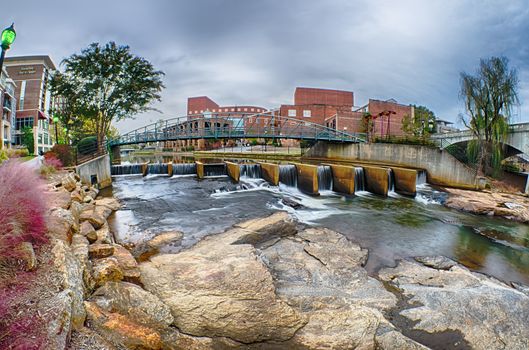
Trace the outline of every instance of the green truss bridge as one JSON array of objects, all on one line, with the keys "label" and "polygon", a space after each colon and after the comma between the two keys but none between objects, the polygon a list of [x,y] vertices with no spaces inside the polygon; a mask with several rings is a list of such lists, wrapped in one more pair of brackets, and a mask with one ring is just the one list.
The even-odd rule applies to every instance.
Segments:
[{"label": "green truss bridge", "polygon": [[118,138],[108,141],[111,148],[118,146],[143,143],[184,140],[211,139],[286,139],[354,143],[365,142],[365,135],[348,133],[300,119],[277,116],[269,114],[252,114],[220,115],[206,114],[192,115],[165,120],[142,127],[122,135]]}]

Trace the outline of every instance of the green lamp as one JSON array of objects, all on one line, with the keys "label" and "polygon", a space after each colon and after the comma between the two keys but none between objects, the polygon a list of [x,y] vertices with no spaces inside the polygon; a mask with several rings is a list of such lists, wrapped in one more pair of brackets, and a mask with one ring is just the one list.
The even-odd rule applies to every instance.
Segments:
[{"label": "green lamp", "polygon": [[15,40],[16,36],[16,32],[14,28],[14,22],[11,26],[3,30],[1,36],[1,46],[3,50],[8,50]]}]

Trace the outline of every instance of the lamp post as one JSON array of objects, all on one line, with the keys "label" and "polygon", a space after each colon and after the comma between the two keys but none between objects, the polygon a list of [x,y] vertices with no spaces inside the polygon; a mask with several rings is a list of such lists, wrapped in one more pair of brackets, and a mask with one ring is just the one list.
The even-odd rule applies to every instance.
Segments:
[{"label": "lamp post", "polygon": [[59,144],[58,135],[58,125],[57,125],[59,121],[58,115],[57,117],[56,114],[53,118],[53,121],[55,125],[56,142],[56,144]]},{"label": "lamp post", "polygon": [[16,33],[14,29],[14,22],[11,26],[3,30],[1,36],[1,45],[0,66],[0,72],[1,72],[6,51],[7,51],[15,40],[16,37]]}]

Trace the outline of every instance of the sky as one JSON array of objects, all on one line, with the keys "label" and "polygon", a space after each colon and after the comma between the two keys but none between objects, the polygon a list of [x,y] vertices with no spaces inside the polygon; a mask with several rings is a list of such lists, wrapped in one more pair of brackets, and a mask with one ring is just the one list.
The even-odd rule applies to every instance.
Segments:
[{"label": "sky", "polygon": [[438,118],[456,122],[465,109],[459,96],[460,72],[475,73],[481,57],[506,56],[518,71],[520,106],[515,109],[514,122],[529,121],[529,3],[524,0],[494,1],[480,0],[403,0],[399,1],[355,0],[120,0],[104,1],[50,0],[44,1],[12,0],[2,2],[0,10],[0,25],[7,27],[14,20],[18,38],[7,55],[49,55],[57,65],[66,57],[95,42],[105,43],[111,41],[130,46],[132,52],[152,62],[156,68],[165,72],[162,101],[152,105],[161,112],[148,112],[117,124],[118,130],[125,132],[159,120],[185,115],[187,97],[207,95],[221,105],[255,105],[272,108],[293,102],[294,89],[298,86],[337,89],[354,91],[355,105],[364,105],[371,98],[384,100],[394,98],[400,103],[424,105],[433,110]]}]

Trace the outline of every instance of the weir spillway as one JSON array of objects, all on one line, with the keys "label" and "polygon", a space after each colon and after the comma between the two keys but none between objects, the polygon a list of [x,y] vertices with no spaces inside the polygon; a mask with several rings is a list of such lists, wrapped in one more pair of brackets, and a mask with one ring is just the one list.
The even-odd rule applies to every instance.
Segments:
[{"label": "weir spillway", "polygon": [[239,182],[241,178],[264,179],[272,185],[280,185],[297,188],[306,193],[314,195],[318,195],[320,191],[330,191],[350,195],[367,191],[382,196],[386,196],[396,193],[409,196],[415,196],[417,186],[427,183],[427,173],[423,170],[371,166],[323,164],[318,165],[295,163],[284,164],[264,163],[238,163],[228,162],[206,163],[197,161],[190,163],[153,163],[113,165],[111,169],[112,176],[133,175],[197,176],[199,179],[211,177],[228,176],[235,182]]}]

